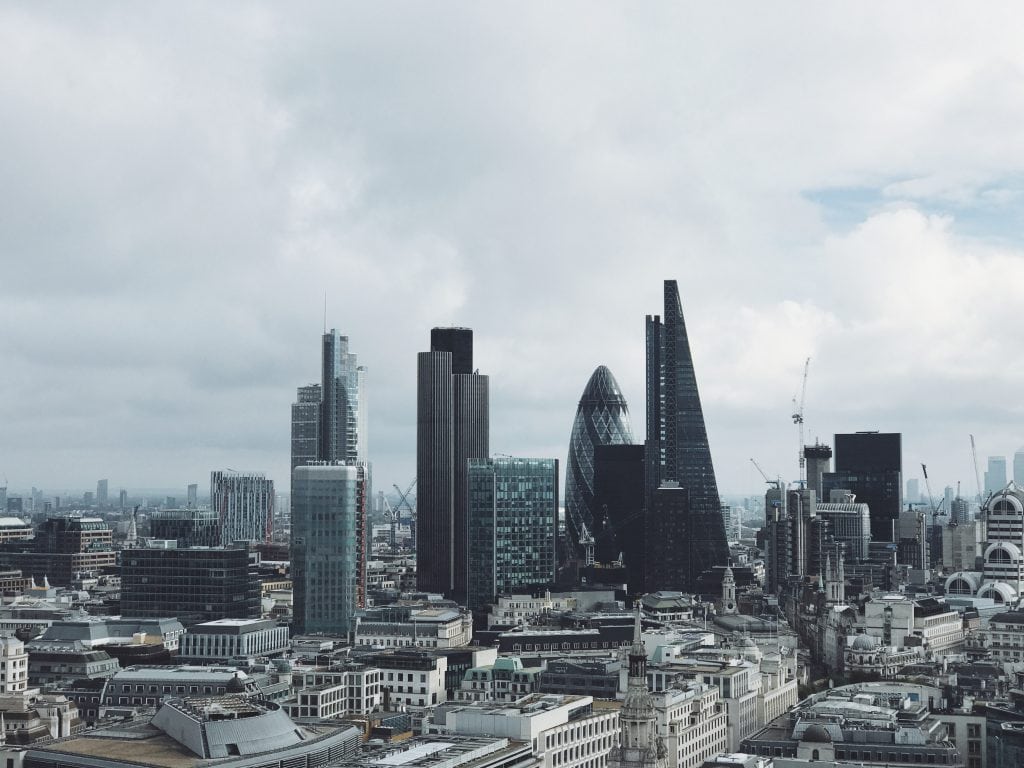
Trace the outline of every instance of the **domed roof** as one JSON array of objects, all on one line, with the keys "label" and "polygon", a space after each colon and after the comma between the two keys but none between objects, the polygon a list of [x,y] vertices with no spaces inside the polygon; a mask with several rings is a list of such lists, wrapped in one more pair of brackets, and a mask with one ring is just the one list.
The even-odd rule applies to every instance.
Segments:
[{"label": "domed roof", "polygon": [[822,726],[818,724],[813,724],[806,729],[801,737],[801,741],[808,742],[831,743],[832,739],[828,731]]},{"label": "domed roof", "polygon": [[849,647],[854,650],[865,651],[870,651],[876,649],[879,644],[879,638],[866,634],[856,635]]},{"label": "domed roof", "polygon": [[594,371],[588,381],[580,400],[580,406],[588,405],[608,406],[606,405],[626,406],[626,401],[616,380],[608,367],[600,364]]}]

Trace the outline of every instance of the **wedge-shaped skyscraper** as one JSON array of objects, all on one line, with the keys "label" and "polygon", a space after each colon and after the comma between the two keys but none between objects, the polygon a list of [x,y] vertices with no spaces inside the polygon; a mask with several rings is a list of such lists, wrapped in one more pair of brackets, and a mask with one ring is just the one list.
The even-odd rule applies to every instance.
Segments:
[{"label": "wedge-shaped skyscraper", "polygon": [[595,450],[597,446],[629,444],[633,442],[627,403],[613,375],[606,366],[601,365],[593,372],[580,399],[571,434],[566,473],[565,503],[568,534],[572,548],[581,559],[586,555],[586,538],[592,541],[596,532],[595,522],[599,517],[599,510],[595,508]]},{"label": "wedge-shaped skyscraper", "polygon": [[[714,566],[727,564],[728,552],[719,496],[689,342],[676,280],[665,280],[664,285],[664,317],[646,316],[646,358],[647,420],[645,481],[648,510],[647,523],[658,530],[648,530],[647,542],[657,542],[658,568],[650,570],[648,589],[691,590],[702,572]],[[673,503],[655,503],[658,489],[664,486],[684,490],[685,504],[674,498]],[[684,516],[683,520],[666,520],[665,515]]]}]

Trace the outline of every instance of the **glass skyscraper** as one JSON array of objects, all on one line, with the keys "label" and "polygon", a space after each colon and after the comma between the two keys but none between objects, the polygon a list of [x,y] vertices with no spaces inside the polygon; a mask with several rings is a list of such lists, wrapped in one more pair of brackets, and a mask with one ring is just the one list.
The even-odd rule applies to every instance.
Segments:
[{"label": "glass skyscraper", "polygon": [[347,633],[354,628],[354,614],[357,609],[365,607],[366,568],[368,545],[366,506],[367,502],[367,469],[364,463],[349,464],[324,464],[299,466],[293,472],[291,568],[293,583],[293,627],[297,633]]},{"label": "glass skyscraper", "polygon": [[491,459],[470,459],[468,463],[468,606],[475,611],[483,610],[494,602],[495,595],[549,585],[554,582],[558,507],[558,461],[553,459],[498,457]]},{"label": "glass skyscraper", "polygon": [[579,558],[584,554],[580,545],[581,539],[588,533],[592,541],[596,535],[595,522],[599,516],[595,504],[595,450],[598,446],[629,444],[633,442],[627,403],[613,375],[606,366],[601,365],[592,374],[580,399],[571,434],[566,472],[565,503],[567,527],[570,545]]},{"label": "glass skyscraper", "polygon": [[[655,493],[666,482],[676,483],[685,492],[686,504],[657,505],[667,514],[684,514],[689,517],[685,524],[675,525],[663,520],[659,528],[671,536],[685,530],[689,540],[661,542],[667,551],[685,551],[692,554],[682,566],[681,585],[675,588],[689,589],[704,570],[727,563],[728,553],[719,495],[684,317],[676,281],[664,281],[664,318],[649,315],[646,319],[646,363],[647,425],[645,481],[648,510],[653,510]],[[650,584],[651,589],[667,588],[667,585]]]}]

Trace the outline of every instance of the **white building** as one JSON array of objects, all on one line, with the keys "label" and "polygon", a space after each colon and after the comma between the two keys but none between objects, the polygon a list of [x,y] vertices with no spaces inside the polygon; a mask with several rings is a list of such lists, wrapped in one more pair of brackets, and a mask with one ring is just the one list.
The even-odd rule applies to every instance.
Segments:
[{"label": "white building", "polygon": [[355,644],[386,648],[405,647],[438,648],[442,649],[467,646],[472,640],[472,615],[469,611],[455,607],[406,606],[382,606],[362,610],[356,615]]},{"label": "white building", "polygon": [[618,731],[618,707],[597,707],[590,696],[566,696],[550,694],[530,696],[513,705],[464,704],[440,707],[423,723],[424,733],[502,737],[530,743],[544,768],[606,768],[608,754],[615,742]]},{"label": "white building", "polygon": [[528,594],[499,595],[496,603],[492,605],[488,617],[488,626],[515,626],[531,622],[547,613],[565,611],[589,611],[600,605],[616,603],[614,591],[594,591],[554,593],[547,591],[542,595],[536,596]]},{"label": "white building", "polygon": [[0,694],[22,693],[27,689],[28,677],[28,655],[22,641],[14,637],[0,637]]},{"label": "white building", "polygon": [[932,598],[913,600],[901,594],[890,594],[870,599],[865,605],[864,625],[866,634],[880,638],[882,645],[900,647],[923,645],[925,654],[941,653],[962,645],[965,637],[963,620],[959,613],[943,601]]},{"label": "white building", "polygon": [[194,625],[182,639],[180,655],[182,661],[198,663],[223,663],[236,659],[280,656],[290,649],[288,628],[270,620],[258,619],[219,619]]},{"label": "white building", "polygon": [[[384,671],[374,666],[354,664],[350,666],[325,670],[293,669],[292,685],[297,691],[297,695],[283,704],[294,718],[315,718],[331,716],[320,713],[337,710],[338,706],[350,714],[366,714],[383,709],[385,696]],[[343,706],[339,704],[334,689],[343,690]],[[308,692],[315,692],[306,698],[302,696]]]}]

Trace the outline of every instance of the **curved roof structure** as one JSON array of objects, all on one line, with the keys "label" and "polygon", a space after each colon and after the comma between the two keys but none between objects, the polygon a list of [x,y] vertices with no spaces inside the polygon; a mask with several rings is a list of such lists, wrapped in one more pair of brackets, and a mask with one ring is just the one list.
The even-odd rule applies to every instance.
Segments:
[{"label": "curved roof structure", "polygon": [[595,521],[594,457],[596,445],[633,444],[633,439],[627,403],[615,378],[606,366],[600,365],[593,372],[580,399],[571,434],[566,472],[565,504],[569,535],[574,549],[579,552],[583,526],[593,536]]}]

